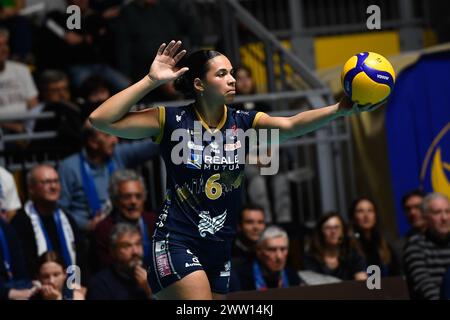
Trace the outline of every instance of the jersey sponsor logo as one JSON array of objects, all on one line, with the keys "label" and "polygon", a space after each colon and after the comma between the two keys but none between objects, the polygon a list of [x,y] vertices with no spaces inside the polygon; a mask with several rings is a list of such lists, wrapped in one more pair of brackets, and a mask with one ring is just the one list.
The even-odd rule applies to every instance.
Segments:
[{"label": "jersey sponsor logo", "polygon": [[249,112],[247,111],[237,110],[236,113],[239,114],[243,114],[248,116],[249,114]]},{"label": "jersey sponsor logo", "polygon": [[220,277],[228,277],[230,276],[231,266],[231,261],[227,261],[224,265],[224,271],[221,271],[220,273]]},{"label": "jersey sponsor logo", "polygon": [[212,152],[216,154],[220,154],[219,144],[216,142],[214,141],[210,143],[211,151]]},{"label": "jersey sponsor logo", "polygon": [[222,214],[215,217],[211,217],[209,213],[209,211],[201,211],[199,215],[200,219],[198,227],[200,235],[203,237],[206,237],[206,232],[208,232],[212,234],[213,235],[221,229],[224,225],[226,218],[227,214],[227,210],[225,210]]},{"label": "jersey sponsor logo", "polygon": [[196,262],[192,263],[187,263],[186,261],[185,265],[186,269],[187,267],[200,266],[202,265],[199,263],[194,263]]},{"label": "jersey sponsor logo", "polygon": [[224,150],[227,151],[233,151],[238,149],[241,148],[241,142],[239,140],[235,143],[225,144],[224,146]]},{"label": "jersey sponsor logo", "polygon": [[169,275],[172,274],[172,273],[169,262],[167,246],[166,241],[157,241],[155,244],[156,266],[160,277],[164,277]]},{"label": "jersey sponsor logo", "polygon": [[203,151],[204,147],[201,145],[197,145],[193,142],[189,140],[187,145],[189,149],[200,151]]},{"label": "jersey sponsor logo", "polygon": [[214,156],[206,155],[205,154],[204,159],[205,164],[216,164],[218,165],[223,164],[227,165],[232,164],[239,163],[239,155],[229,156]]},{"label": "jersey sponsor logo", "polygon": [[200,170],[201,168],[201,159],[202,159],[200,155],[193,153],[191,153],[190,157],[187,161],[186,166],[187,168]]},{"label": "jersey sponsor logo", "polygon": [[177,122],[180,122],[182,119],[182,117],[185,113],[184,109],[179,115],[175,115],[175,118]]}]

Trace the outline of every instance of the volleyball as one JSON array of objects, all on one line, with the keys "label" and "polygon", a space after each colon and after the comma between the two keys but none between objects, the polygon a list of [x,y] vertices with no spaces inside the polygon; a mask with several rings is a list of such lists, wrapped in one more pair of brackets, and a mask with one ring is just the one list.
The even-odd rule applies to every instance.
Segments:
[{"label": "volleyball", "polygon": [[373,52],[363,52],[353,56],[344,64],[341,75],[341,80],[344,91],[352,101],[360,105],[373,104],[379,103],[389,96],[393,89],[395,81],[395,74],[392,64],[383,56]]}]

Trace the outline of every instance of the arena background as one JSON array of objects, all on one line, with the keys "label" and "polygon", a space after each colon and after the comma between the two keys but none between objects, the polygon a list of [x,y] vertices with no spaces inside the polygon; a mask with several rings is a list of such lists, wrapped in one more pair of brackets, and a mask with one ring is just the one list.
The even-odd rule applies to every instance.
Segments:
[{"label": "arena background", "polygon": [[[256,85],[256,94],[235,97],[237,103],[262,102],[268,106],[272,115],[287,115],[336,102],[342,95],[340,74],[343,63],[357,52],[372,51],[382,54],[391,61],[397,74],[396,87],[386,106],[374,112],[335,121],[323,129],[281,145],[280,171],[276,176],[262,177],[269,191],[268,221],[284,226],[294,238],[291,246],[300,245],[295,240],[301,229],[310,230],[324,212],[339,211],[346,219],[350,202],[359,195],[371,196],[378,205],[382,230],[389,239],[394,240],[409,229],[400,202],[402,194],[421,186],[427,191],[438,191],[450,196],[449,178],[450,174],[449,131],[450,107],[449,85],[450,69],[450,3],[446,1],[404,0],[216,0],[168,1],[179,7],[177,15],[165,17],[165,23],[180,23],[180,14],[188,14],[195,19],[190,25],[181,25],[176,31],[160,29],[160,38],[175,36],[183,40],[187,49],[214,48],[227,54],[234,65],[242,65],[251,69]],[[46,65],[41,59],[45,44],[40,36],[49,28],[43,23],[47,14],[56,8],[64,12],[67,5],[64,1],[25,0],[18,12],[16,21],[0,20],[11,32],[11,58],[26,64],[37,82]],[[63,156],[58,149],[39,146],[50,145],[58,133],[55,127],[49,126],[38,132],[0,132],[0,164],[14,174],[21,198],[27,199],[25,174],[34,164],[45,161],[57,165]],[[139,168],[146,178],[148,191],[147,207],[157,210],[162,203],[165,174],[161,160],[156,158]],[[23,123],[34,119],[53,118],[53,112],[41,114],[27,112],[0,114],[0,123],[16,122]],[[367,23],[370,14],[365,11],[369,5],[377,5],[381,10],[381,30],[368,30]],[[161,100],[162,95],[145,99],[136,109],[159,105],[173,106],[185,104],[184,100]],[[112,55],[101,61],[119,69],[121,63]],[[442,179],[433,178],[432,167],[440,162],[442,169]],[[22,11],[44,2],[45,7],[30,13]],[[77,88],[72,88],[72,99],[77,99]],[[436,150],[441,146],[441,158],[436,159]],[[64,63],[70,68],[71,61]]]}]

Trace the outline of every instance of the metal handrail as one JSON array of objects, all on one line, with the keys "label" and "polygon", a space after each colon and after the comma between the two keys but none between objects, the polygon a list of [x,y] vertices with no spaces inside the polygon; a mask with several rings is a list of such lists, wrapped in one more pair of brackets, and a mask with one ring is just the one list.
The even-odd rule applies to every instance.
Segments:
[{"label": "metal handrail", "polygon": [[2,123],[17,121],[23,121],[27,120],[44,119],[53,118],[55,115],[55,113],[50,111],[45,111],[47,112],[43,112],[35,114],[31,114],[28,112],[21,113],[17,113],[5,115],[0,116],[0,123],[4,122]]},{"label": "metal handrail", "polygon": [[292,52],[283,47],[280,41],[236,0],[226,0],[228,5],[234,10],[235,17],[243,24],[263,41],[266,42],[285,57],[285,61],[293,67],[312,88],[317,89],[327,89],[327,87],[303,61]]},{"label": "metal handrail", "polygon": [[[314,95],[323,95],[329,93],[329,89],[325,88],[315,89],[303,91],[286,91],[270,93],[263,94],[245,95],[237,95],[234,99],[233,103],[258,102],[265,102],[285,100],[289,100],[306,97]],[[154,102],[149,104],[143,105],[138,105],[139,109],[158,106],[173,107],[185,105],[192,103],[194,100],[180,100],[170,101]]]}]

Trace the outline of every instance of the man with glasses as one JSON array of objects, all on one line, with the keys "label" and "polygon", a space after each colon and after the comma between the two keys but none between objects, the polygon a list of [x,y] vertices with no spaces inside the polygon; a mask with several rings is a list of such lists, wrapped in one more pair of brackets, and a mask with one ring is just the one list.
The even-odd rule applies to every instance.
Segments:
[{"label": "man with glasses", "polygon": [[159,154],[159,146],[149,139],[128,143],[120,143],[117,137],[98,131],[86,121],[81,132],[83,143],[83,147],[81,151],[66,158],[58,164],[62,190],[59,203],[75,220],[84,238],[92,236],[96,226],[111,212],[111,204],[108,193],[108,186],[111,175],[117,170],[128,168],[135,168]]},{"label": "man with glasses", "polygon": [[109,188],[109,194],[113,204],[113,210],[111,214],[101,222],[100,222],[95,230],[95,241],[98,259],[101,267],[105,267],[111,264],[112,258],[109,248],[109,235],[111,231],[116,224],[124,222],[129,223],[139,228],[142,238],[144,253],[143,262],[147,267],[151,256],[151,239],[156,221],[156,217],[154,213],[144,211],[144,205],[146,197],[146,190],[142,177],[132,170],[127,169],[116,171],[111,177]]},{"label": "man with glasses", "polygon": [[43,253],[50,251],[55,251],[63,258],[65,267],[72,265],[78,265],[81,269],[84,264],[83,257],[84,248],[80,240],[76,225],[72,218],[67,214],[57,205],[61,190],[58,174],[52,166],[44,164],[40,164],[32,168],[27,176],[27,180],[29,199],[13,219],[11,223],[16,230],[25,254],[26,264],[30,275],[36,275],[38,259]]},{"label": "man with glasses", "polygon": [[70,82],[68,77],[64,72],[57,70],[45,70],[40,75],[38,79],[38,84],[41,102],[37,107],[33,109],[33,113],[36,114],[47,112],[53,112],[54,116],[50,118],[45,118],[29,121],[27,125],[27,130],[31,132],[37,132],[56,131],[57,135],[55,138],[41,140],[32,142],[31,145],[34,153],[46,153],[53,158],[60,159],[78,151],[81,147],[81,139],[80,132],[83,122],[81,111],[81,107],[72,99],[70,88]]}]

